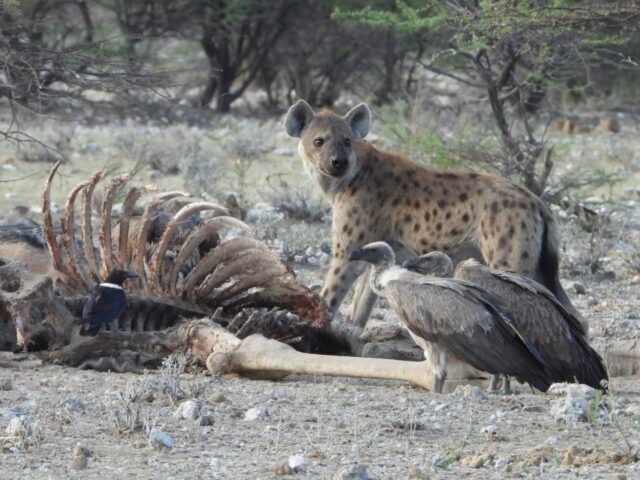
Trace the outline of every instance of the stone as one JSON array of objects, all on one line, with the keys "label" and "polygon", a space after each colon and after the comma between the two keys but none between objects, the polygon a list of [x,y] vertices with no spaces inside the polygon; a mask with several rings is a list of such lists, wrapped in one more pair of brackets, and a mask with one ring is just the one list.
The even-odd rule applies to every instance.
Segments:
[{"label": "stone", "polygon": [[471,455],[464,457],[460,460],[461,465],[468,468],[472,468],[476,469],[484,466],[493,460],[494,454],[478,454],[476,455]]},{"label": "stone", "polygon": [[333,478],[336,480],[370,480],[366,467],[362,465],[358,464],[353,464],[348,466],[347,466],[340,469]]},{"label": "stone", "polygon": [[17,437],[28,437],[32,435],[33,431],[31,424],[31,418],[27,415],[20,415],[14,417],[10,419],[8,425],[5,430],[8,436]]},{"label": "stone", "polygon": [[13,389],[13,385],[12,378],[8,377],[7,377],[0,380],[0,391],[9,391]]},{"label": "stone", "polygon": [[361,357],[382,358],[404,360],[419,361],[424,360],[424,352],[412,341],[408,339],[393,339],[380,342],[369,342],[364,345],[361,352]]},{"label": "stone", "polygon": [[404,328],[397,324],[379,320],[372,319],[368,321],[366,326],[363,330],[359,337],[362,340],[366,342],[377,341],[383,341],[393,339],[400,336],[407,337]]},{"label": "stone", "polygon": [[173,439],[167,434],[158,429],[153,428],[149,435],[149,442],[154,449],[161,450],[169,450],[173,448]]},{"label": "stone", "polygon": [[252,407],[246,411],[244,417],[244,421],[249,421],[262,420],[266,419],[270,417],[270,415],[267,409],[256,407]]},{"label": "stone", "polygon": [[489,425],[482,428],[481,431],[484,435],[487,440],[493,441],[497,440],[498,436],[497,429],[495,425]]},{"label": "stone", "polygon": [[465,385],[459,385],[455,387],[454,394],[458,395],[464,398],[476,399],[477,400],[486,399],[487,395],[486,391],[477,386],[467,384]]},{"label": "stone", "polygon": [[227,399],[224,394],[225,393],[219,392],[215,392],[209,397],[209,401],[213,403],[222,403],[227,401]]},{"label": "stone", "polygon": [[192,400],[186,400],[180,404],[174,413],[174,417],[181,419],[193,421],[197,420],[201,416],[202,410],[202,403],[198,401]]},{"label": "stone", "polygon": [[582,295],[586,294],[586,290],[583,284],[579,282],[572,282],[571,285],[571,289],[577,294]]},{"label": "stone", "polygon": [[68,397],[64,402],[64,407],[70,412],[84,412],[86,409],[86,403],[78,398],[72,397]]}]

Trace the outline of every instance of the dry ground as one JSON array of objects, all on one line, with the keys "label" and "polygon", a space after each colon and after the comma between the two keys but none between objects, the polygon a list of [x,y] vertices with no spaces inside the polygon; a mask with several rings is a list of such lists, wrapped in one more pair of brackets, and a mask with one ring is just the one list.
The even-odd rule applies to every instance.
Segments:
[{"label": "dry ground", "polygon": [[[150,372],[144,376],[99,373],[46,365],[18,370],[0,367],[0,478],[276,478],[287,470],[282,466],[303,456],[303,464],[295,478],[366,478],[345,475],[355,462],[365,466],[370,478],[640,478],[640,463],[626,464],[640,448],[640,378],[614,379],[609,397],[589,400],[586,421],[557,421],[550,410],[563,396],[536,394],[519,385],[514,396],[484,395],[475,390],[441,396],[396,382],[302,377],[276,382],[210,377],[203,372],[179,376],[187,397],[196,397],[214,424],[204,426],[173,416],[182,399],[173,399],[156,388],[167,372]],[[610,169],[620,169],[626,180],[613,189],[594,192],[590,205],[600,211],[613,212],[608,227],[591,234],[579,228],[572,210],[558,212],[563,228],[563,281],[576,305],[590,320],[594,342],[638,337],[640,332],[640,261],[637,248],[640,243],[640,196],[636,190],[639,175],[637,127],[630,127],[619,134],[585,135],[561,138],[569,163],[601,166],[606,158]],[[123,130],[132,129],[139,142],[149,137],[152,144],[167,132],[118,125],[108,128],[74,128],[70,135],[70,162],[64,166],[54,199],[61,205],[70,186],[105,164],[118,173],[130,168],[135,159],[114,147]],[[241,182],[239,171],[224,163],[226,152],[205,142],[205,158],[211,158],[218,174],[211,177],[212,195],[242,186],[247,208],[262,200],[266,175],[283,172],[292,188],[308,189],[291,141],[274,132],[275,142],[261,160],[251,164]],[[293,265],[306,284],[321,283],[324,269],[319,253],[329,234],[327,223],[305,224],[270,216],[256,222],[262,236],[298,262]],[[36,174],[19,182],[0,183],[1,215],[6,221],[18,217],[16,206],[36,207],[47,164],[26,162],[20,153],[6,149],[0,158],[3,180]],[[186,188],[198,195],[205,192],[184,170],[175,175],[166,173],[149,179],[149,169],[143,169],[139,181],[155,181],[168,188]],[[141,428],[131,432],[118,432],[113,419],[126,408],[140,408]],[[15,415],[23,413],[30,422],[31,434],[10,437],[4,430]],[[155,427],[172,437],[173,449],[160,451],[150,446],[148,431]],[[73,450],[78,442],[92,451],[86,470],[73,469]],[[375,316],[393,321],[392,314],[384,306],[376,308]],[[600,270],[593,276],[588,267],[594,258],[600,260]],[[260,409],[257,420],[244,419],[254,408]],[[579,296],[572,285],[578,280],[586,291]],[[143,400],[131,403],[125,399],[135,393]],[[184,129],[185,138],[202,132]],[[257,126],[247,121],[240,128],[252,129]],[[229,126],[222,125],[210,135],[215,135]],[[280,125],[273,120],[270,127],[276,132]]]}]

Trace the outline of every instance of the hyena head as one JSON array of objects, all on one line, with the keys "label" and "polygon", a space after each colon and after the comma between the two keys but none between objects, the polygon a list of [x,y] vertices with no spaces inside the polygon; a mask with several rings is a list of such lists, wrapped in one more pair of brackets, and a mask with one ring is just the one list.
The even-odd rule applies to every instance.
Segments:
[{"label": "hyena head", "polygon": [[355,175],[357,167],[356,162],[355,141],[364,138],[368,133],[371,122],[371,112],[366,104],[361,104],[353,108],[343,117],[328,111],[316,114],[307,102],[300,100],[290,108],[285,119],[286,130],[289,135],[300,139],[299,146],[299,152],[309,172],[320,181],[321,185],[327,181],[348,179]]}]

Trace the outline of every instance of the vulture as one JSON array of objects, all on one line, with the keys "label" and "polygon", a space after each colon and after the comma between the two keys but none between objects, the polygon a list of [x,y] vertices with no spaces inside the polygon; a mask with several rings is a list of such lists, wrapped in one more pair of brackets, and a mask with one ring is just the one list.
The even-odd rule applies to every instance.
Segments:
[{"label": "vulture", "polygon": [[[483,265],[472,258],[459,263],[454,270],[452,260],[443,252],[432,252],[406,261],[402,265],[412,271],[428,276],[448,277],[478,285],[500,298],[506,307],[514,325],[527,341],[533,345],[544,361],[554,382],[576,382],[585,384],[597,389],[605,390],[608,377],[602,358],[589,344],[585,327],[576,317],[567,310],[547,288],[530,278],[511,272],[499,270]],[[505,378],[504,388],[509,391],[509,379]],[[496,388],[497,378],[493,377],[492,388]]]},{"label": "vulture", "polygon": [[511,375],[545,392],[552,383],[544,362],[534,347],[523,338],[513,324],[512,320],[497,306],[501,300],[489,292],[471,283],[447,278],[427,277],[395,265],[395,256],[391,247],[385,242],[375,242],[349,253],[349,261],[364,261],[373,264],[370,280],[373,291],[387,300],[408,330],[416,343],[424,349],[426,358],[434,365],[434,392],[441,393],[447,373],[446,366],[447,355],[454,355],[477,369],[493,374]]},{"label": "vulture", "polygon": [[103,325],[112,321],[120,317],[126,308],[126,296],[123,288],[123,284],[126,279],[137,277],[137,274],[125,270],[115,269],[106,277],[105,281],[96,286],[89,294],[82,313],[82,326],[80,331],[81,335],[95,336],[100,330]]}]

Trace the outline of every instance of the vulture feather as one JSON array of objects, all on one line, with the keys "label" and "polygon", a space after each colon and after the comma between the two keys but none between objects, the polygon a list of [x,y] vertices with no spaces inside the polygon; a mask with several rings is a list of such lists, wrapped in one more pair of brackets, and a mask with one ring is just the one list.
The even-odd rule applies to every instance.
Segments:
[{"label": "vulture feather", "polygon": [[480,370],[495,374],[512,375],[545,392],[552,383],[544,362],[534,347],[523,337],[500,307],[500,299],[474,284],[445,278],[427,277],[395,266],[395,256],[390,246],[383,242],[376,242],[350,253],[349,261],[362,260],[372,263],[371,286],[375,293],[385,297],[418,344],[425,350],[425,356],[436,363],[434,391],[441,392],[446,376],[446,355],[452,354]]},{"label": "vulture feather", "polygon": [[[459,263],[453,272],[453,265],[450,258],[442,252],[432,252],[407,261],[402,265],[415,272],[430,276],[434,275],[448,277],[453,274],[455,280],[469,282],[479,286],[497,296],[506,308],[516,328],[536,349],[542,357],[554,382],[576,382],[586,384],[594,388],[604,389],[603,382],[609,379],[601,357],[588,343],[585,326],[571,313],[567,310],[547,288],[530,278],[511,272],[494,269],[481,264],[475,260],[471,259]],[[508,379],[505,379],[505,388],[508,384]]]}]

